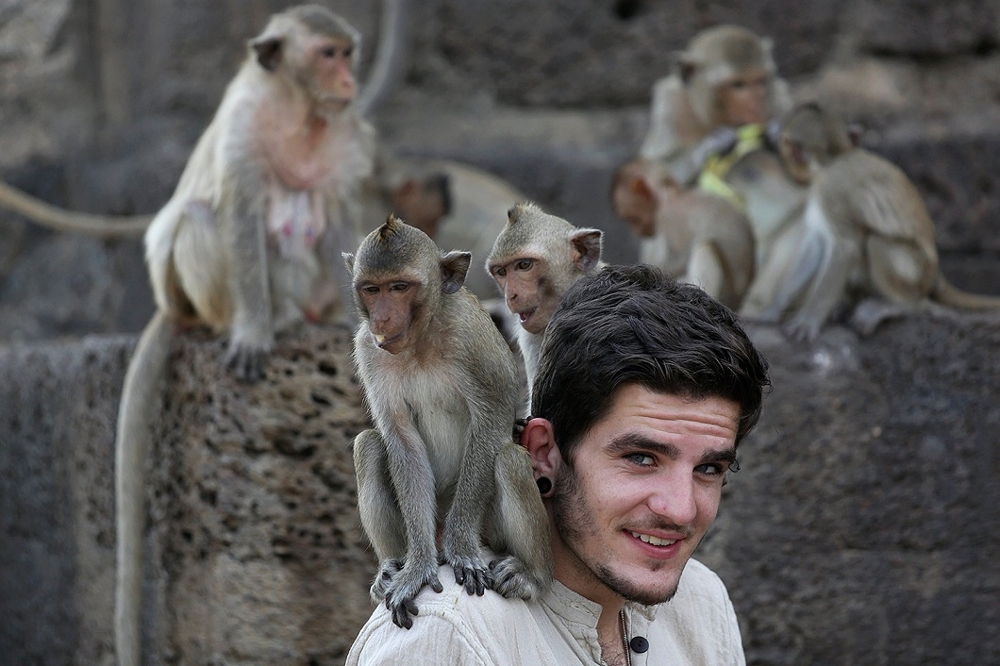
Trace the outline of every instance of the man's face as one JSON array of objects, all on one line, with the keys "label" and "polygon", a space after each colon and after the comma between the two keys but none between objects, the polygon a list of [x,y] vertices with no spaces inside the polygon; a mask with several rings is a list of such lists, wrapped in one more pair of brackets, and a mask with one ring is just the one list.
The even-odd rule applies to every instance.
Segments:
[{"label": "man's face", "polygon": [[716,516],[725,473],[733,459],[739,412],[738,404],[720,397],[695,400],[654,392],[635,384],[620,388],[609,414],[585,433],[574,452],[573,469],[562,462],[556,474],[552,504],[554,522],[553,549],[556,576],[564,585],[600,604],[614,595],[647,605],[664,602],[674,595],[683,569]]}]

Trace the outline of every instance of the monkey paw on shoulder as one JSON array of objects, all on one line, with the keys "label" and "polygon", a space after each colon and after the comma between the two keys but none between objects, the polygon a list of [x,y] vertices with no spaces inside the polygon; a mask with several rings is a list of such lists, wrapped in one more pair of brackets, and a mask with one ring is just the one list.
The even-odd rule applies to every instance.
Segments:
[{"label": "monkey paw on shoulder", "polygon": [[506,598],[518,598],[529,600],[538,597],[546,583],[533,576],[526,565],[518,558],[509,555],[493,560],[489,565],[493,578],[493,584],[492,589]]},{"label": "monkey paw on shoulder", "polygon": [[478,555],[444,555],[444,562],[453,567],[456,583],[463,586],[469,595],[483,596],[485,590],[493,588],[493,577],[486,559]]},{"label": "monkey paw on shoulder", "polygon": [[250,345],[231,340],[226,357],[226,367],[234,372],[238,380],[250,383],[254,383],[264,378],[267,359],[271,351],[271,346],[262,347]]},{"label": "monkey paw on shoulder", "polygon": [[424,586],[430,586],[434,591],[439,593],[443,591],[443,587],[437,575],[437,567],[436,562],[424,567],[405,566],[393,576],[385,591],[385,606],[391,612],[393,623],[402,628],[409,629],[413,626],[411,616],[418,615],[418,609],[414,600]]},{"label": "monkey paw on shoulder", "polygon": [[370,589],[370,596],[374,603],[381,603],[384,599],[394,576],[402,570],[403,564],[402,559],[390,558],[382,562]]}]

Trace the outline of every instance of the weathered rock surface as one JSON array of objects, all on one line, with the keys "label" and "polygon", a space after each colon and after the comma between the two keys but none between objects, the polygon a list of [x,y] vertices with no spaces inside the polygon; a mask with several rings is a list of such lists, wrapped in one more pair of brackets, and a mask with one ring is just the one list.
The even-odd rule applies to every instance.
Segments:
[{"label": "weathered rock surface", "polygon": [[[722,511],[700,554],[727,581],[741,621],[749,663],[760,665],[827,664],[940,664],[977,666],[999,661],[1000,527],[1000,404],[1000,317],[920,314],[889,321],[864,340],[847,328],[832,327],[813,345],[792,346],[769,326],[749,329],[772,366],[773,385],[759,427],[739,451],[743,468],[726,488]],[[192,334],[177,341],[151,466],[145,626],[154,664],[341,664],[354,633],[372,609],[366,593],[376,564],[358,525],[349,441],[367,423],[349,362],[349,334],[344,328],[305,326],[282,338],[263,382],[250,388],[228,378],[220,365],[224,344]],[[0,652],[6,664],[110,664],[114,542],[112,483],[113,430],[120,384],[133,341],[123,338],[88,338],[77,344],[16,345],[0,352],[0,615]]]},{"label": "weathered rock surface", "polygon": [[[350,361],[350,331],[341,327],[305,327],[284,338],[269,364],[267,379],[251,387],[235,382],[219,367],[224,344],[193,333],[177,340],[161,421],[156,430],[150,470],[145,602],[145,640],[151,664],[340,664],[361,623],[372,610],[367,591],[376,566],[357,519],[354,475],[349,443],[367,422]],[[6,618],[0,631],[0,662],[15,664],[113,664],[112,632],[114,571],[113,448],[117,402],[132,341],[90,338],[77,345],[16,346],[0,354],[0,370],[3,374],[0,465],[0,617]]]}]

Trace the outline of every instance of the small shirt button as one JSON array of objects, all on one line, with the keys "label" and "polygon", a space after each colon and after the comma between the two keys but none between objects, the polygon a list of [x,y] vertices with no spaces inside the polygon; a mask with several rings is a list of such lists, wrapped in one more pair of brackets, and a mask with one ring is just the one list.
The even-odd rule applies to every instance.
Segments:
[{"label": "small shirt button", "polygon": [[649,648],[648,640],[641,636],[637,636],[630,639],[629,645],[632,651],[641,654],[647,652]]}]

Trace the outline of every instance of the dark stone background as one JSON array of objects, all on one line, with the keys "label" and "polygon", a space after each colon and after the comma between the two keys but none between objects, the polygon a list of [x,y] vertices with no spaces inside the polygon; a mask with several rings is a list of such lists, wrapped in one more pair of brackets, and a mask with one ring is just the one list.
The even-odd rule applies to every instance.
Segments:
[{"label": "dark stone background", "polygon": [[[775,56],[797,99],[818,99],[866,127],[865,144],[896,161],[917,183],[937,224],[943,266],[950,279],[969,290],[999,293],[1000,7],[986,0],[708,1],[598,0],[429,0],[414,7],[414,50],[405,83],[373,118],[388,145],[406,154],[454,157],[493,170],[558,215],[605,230],[610,261],[631,261],[636,244],[610,212],[606,193],[613,168],[636,149],[646,129],[648,89],[695,30],[722,21],[736,21],[775,39]],[[920,314],[889,322],[867,340],[834,326],[813,345],[792,346],[769,328],[752,329],[774,368],[774,386],[758,431],[740,453],[744,469],[727,488],[722,514],[701,555],[726,579],[737,607],[751,664],[984,664],[1000,662],[998,419],[1000,323],[995,317]],[[193,336],[179,340],[151,484],[147,640],[162,664],[335,664],[370,607],[364,592],[375,563],[358,532],[347,443],[364,419],[347,364],[345,332],[305,327],[282,341],[265,384],[248,392],[231,385],[216,362],[222,345]],[[112,468],[114,420],[133,336],[152,311],[139,241],[102,241],[52,233],[0,210],[0,569],[0,664],[110,664],[113,566]],[[243,44],[283,2],[264,0],[0,0],[0,176],[52,203],[90,212],[153,213],[167,198],[242,55]],[[374,46],[377,4],[359,0],[326,3],[350,16]]]}]

